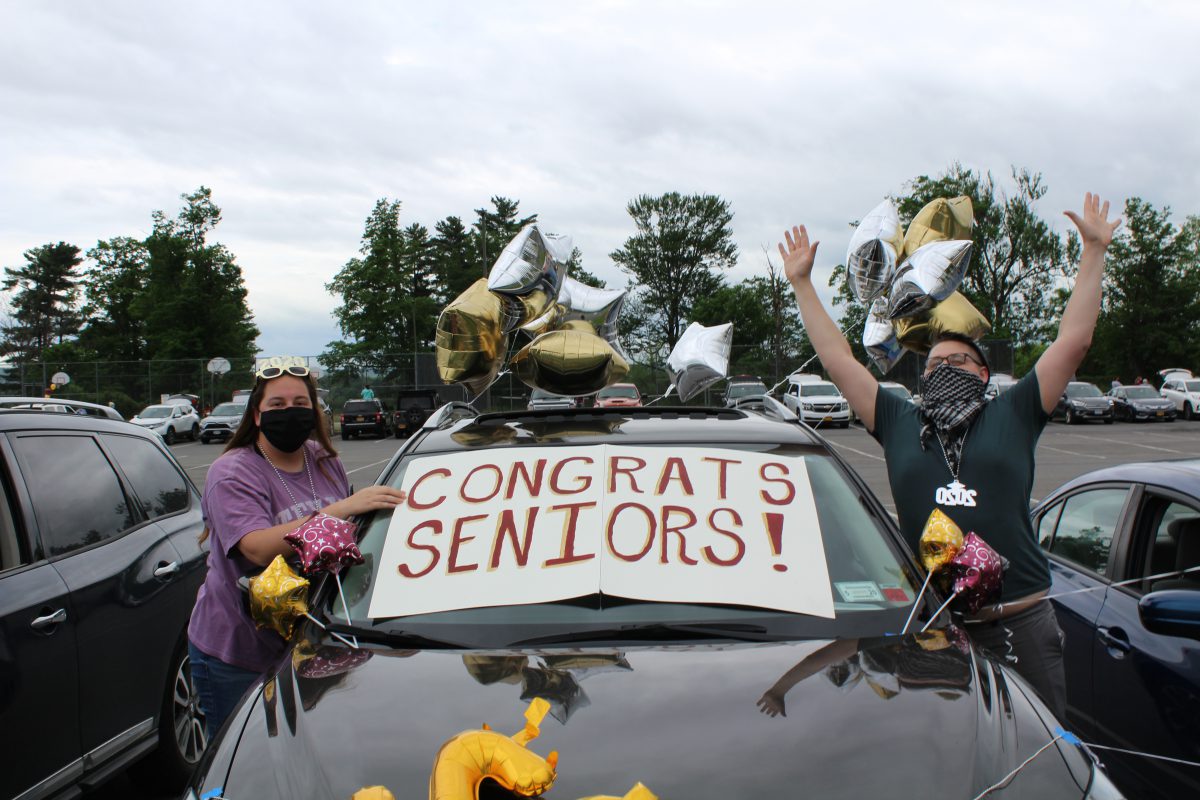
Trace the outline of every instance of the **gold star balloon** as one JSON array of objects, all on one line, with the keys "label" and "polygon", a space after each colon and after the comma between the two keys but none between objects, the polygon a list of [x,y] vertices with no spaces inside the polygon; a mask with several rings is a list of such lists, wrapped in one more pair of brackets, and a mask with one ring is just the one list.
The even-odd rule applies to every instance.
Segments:
[{"label": "gold star balloon", "polygon": [[[956,332],[977,341],[990,331],[991,327],[987,320],[961,292],[955,292],[927,312],[914,316],[894,320],[894,332],[900,346],[921,354],[928,352],[934,339],[944,332]],[[864,344],[866,344],[866,335],[864,331]]]},{"label": "gold star balloon", "polygon": [[292,570],[283,556],[279,554],[262,573],[250,579],[249,596],[251,615],[259,628],[270,628],[287,640],[293,634],[297,621],[308,612],[307,604],[309,581]]},{"label": "gold star balloon", "polygon": [[487,280],[480,278],[445,308],[439,317],[435,337],[437,365],[442,380],[447,383],[462,383],[472,394],[478,394],[490,384],[502,365],[507,347],[506,325],[513,323],[511,308],[501,296],[488,290]]},{"label": "gold star balloon", "polygon": [[934,509],[926,523],[919,541],[919,556],[926,569],[931,573],[937,572],[953,560],[964,544],[964,535],[960,528],[940,509]]},{"label": "gold star balloon", "polygon": [[973,208],[971,199],[967,195],[953,198],[938,198],[927,203],[912,219],[903,238],[903,257],[911,257],[918,249],[931,242],[950,240],[970,240],[973,221]]},{"label": "gold star balloon", "polygon": [[622,380],[629,373],[629,364],[608,342],[595,334],[591,324],[581,320],[564,322],[563,328],[539,336],[514,356],[509,364],[517,375],[527,385],[558,395],[572,396],[593,394],[608,385]]}]

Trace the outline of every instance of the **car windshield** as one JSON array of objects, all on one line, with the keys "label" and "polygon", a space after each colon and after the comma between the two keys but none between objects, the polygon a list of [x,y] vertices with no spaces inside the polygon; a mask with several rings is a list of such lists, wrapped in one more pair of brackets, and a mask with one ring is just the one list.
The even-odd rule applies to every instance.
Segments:
[{"label": "car windshield", "polygon": [[[491,510],[482,503],[467,516],[406,507],[398,512],[380,512],[367,519],[360,546],[365,562],[344,571],[342,585],[352,624],[380,636],[416,637],[462,647],[503,647],[530,641],[582,641],[589,633],[645,625],[728,625],[757,630],[771,637],[792,638],[877,635],[899,631],[917,595],[915,574],[907,566],[890,518],[873,510],[844,470],[824,451],[792,445],[721,446],[693,444],[697,464],[717,452],[733,459],[732,451],[750,451],[786,465],[786,473],[807,475],[806,495],[810,491],[819,533],[808,527],[778,532],[779,553],[803,541],[823,551],[834,618],[743,606],[704,604],[692,596],[680,602],[646,602],[619,597],[617,593],[589,594],[561,602],[522,602],[536,581],[510,583],[492,607],[453,609],[454,596],[441,611],[371,619],[372,593],[388,583],[404,594],[407,565],[385,559],[385,551],[446,578],[459,571],[463,581],[484,580],[497,562],[511,569],[521,556],[521,529],[529,537],[529,510],[512,499]],[[616,511],[589,531],[571,529],[575,549],[591,548],[608,536],[609,552],[616,553],[613,534],[647,540],[643,555],[689,563],[689,552],[711,563],[729,548],[730,540],[714,534],[714,527],[701,527],[704,513],[688,533],[671,527],[661,539],[653,526],[616,524]],[[760,489],[731,485],[726,499],[729,519],[744,520],[748,540]],[[407,473],[429,476],[440,472],[421,463],[432,456],[410,456],[400,461],[384,481],[400,488]],[[432,482],[461,479],[444,470],[420,490],[410,486],[412,497],[436,498],[447,485]],[[637,506],[635,494],[622,477],[618,491],[608,496],[604,508]],[[341,599],[334,590],[324,608],[334,622],[345,620]],[[675,444],[640,448],[642,455],[655,451],[674,456],[687,449]],[[585,460],[584,453],[598,454],[598,448],[579,447],[557,462]],[[512,484],[529,481],[514,469],[507,478]],[[739,557],[729,569],[750,569]],[[525,558],[529,558],[529,538],[524,539]],[[512,485],[498,496],[511,496]]]},{"label": "car windshield", "polygon": [[533,389],[531,396],[531,400],[554,400],[569,401],[570,397],[555,394],[539,389]]},{"label": "car windshield", "polygon": [[157,406],[151,406],[146,408],[140,412],[139,417],[145,419],[149,419],[166,418],[171,416],[173,411],[173,407],[159,405]]},{"label": "car windshield", "polygon": [[1103,395],[1095,385],[1087,383],[1071,383],[1067,385],[1066,395],[1071,398],[1083,398],[1102,397]]},{"label": "car windshield", "polygon": [[911,399],[911,395],[907,388],[900,386],[883,386],[883,390],[907,400]]},{"label": "car windshield", "polygon": [[1161,399],[1159,393],[1149,386],[1133,386],[1126,389],[1126,396],[1130,399]]},{"label": "car windshield", "polygon": [[601,399],[612,398],[626,398],[635,399],[639,397],[639,393],[636,387],[609,386],[602,390],[598,393],[597,397]]},{"label": "car windshield", "polygon": [[800,385],[800,394],[803,396],[837,396],[840,394],[836,386],[830,383],[810,383]]},{"label": "car windshield", "polygon": [[237,416],[241,416],[244,412],[246,408],[246,404],[232,403],[222,403],[212,410],[211,415],[228,417]]},{"label": "car windshield", "polygon": [[767,389],[764,383],[738,383],[730,385],[727,390],[727,396],[731,398],[737,398],[755,395],[766,394]]},{"label": "car windshield", "polygon": [[378,413],[379,407],[376,401],[367,401],[359,400],[357,401],[348,401],[343,408],[343,412],[352,414],[373,413]]}]

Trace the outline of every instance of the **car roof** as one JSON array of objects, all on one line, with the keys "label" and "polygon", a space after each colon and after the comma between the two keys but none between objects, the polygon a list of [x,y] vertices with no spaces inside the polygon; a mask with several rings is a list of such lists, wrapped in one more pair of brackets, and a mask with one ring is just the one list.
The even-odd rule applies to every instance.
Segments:
[{"label": "car roof", "polygon": [[67,414],[28,409],[5,409],[0,415],[0,430],[9,431],[50,430],[98,431],[140,436],[155,441],[158,436],[137,425],[115,418],[87,415]]},{"label": "car roof", "polygon": [[0,400],[0,409],[10,409],[16,407],[25,407],[24,410],[40,410],[41,406],[53,405],[65,407],[69,409],[84,409],[90,412],[96,412],[90,415],[119,420],[124,419],[118,411],[111,407],[85,401],[61,398],[45,398],[17,396],[2,396]]},{"label": "car roof", "polygon": [[1053,492],[1051,497],[1055,497],[1062,493],[1087,484],[1115,481],[1144,483],[1185,492],[1200,498],[1200,459],[1191,458],[1171,460],[1138,462],[1130,462],[1106,467],[1083,474],[1067,482]]},{"label": "car roof", "polygon": [[425,435],[414,441],[406,453],[452,452],[499,446],[585,445],[619,441],[623,445],[678,444],[682,441],[712,444],[759,444],[775,446],[784,443],[810,447],[830,453],[821,437],[810,428],[792,421],[781,421],[745,408],[644,406],[617,409],[599,407],[565,410],[524,410],[482,414],[425,427]]}]

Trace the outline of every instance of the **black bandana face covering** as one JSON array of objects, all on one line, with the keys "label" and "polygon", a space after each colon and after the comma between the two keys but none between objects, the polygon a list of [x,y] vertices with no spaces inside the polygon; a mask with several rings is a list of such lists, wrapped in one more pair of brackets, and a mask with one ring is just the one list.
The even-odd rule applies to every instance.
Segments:
[{"label": "black bandana face covering", "polygon": [[288,408],[270,410],[261,412],[259,426],[269,443],[280,452],[291,453],[299,449],[315,428],[315,416],[312,408],[300,406],[293,406]]},{"label": "black bandana face covering", "polygon": [[943,363],[921,378],[922,399],[921,404],[921,413],[925,423],[920,434],[920,446],[925,449],[932,434],[936,431],[941,442],[949,468],[956,474],[960,466],[965,434],[970,422],[983,407],[986,385],[982,379],[972,372]]}]

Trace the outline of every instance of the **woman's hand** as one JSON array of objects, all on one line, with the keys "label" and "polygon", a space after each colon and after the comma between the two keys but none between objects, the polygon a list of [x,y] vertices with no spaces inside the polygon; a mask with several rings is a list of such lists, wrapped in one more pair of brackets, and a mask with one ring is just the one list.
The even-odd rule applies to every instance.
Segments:
[{"label": "woman's hand", "polygon": [[1110,223],[1108,219],[1110,204],[1106,200],[1101,207],[1099,196],[1088,192],[1085,196],[1083,214],[1082,218],[1077,214],[1071,211],[1064,212],[1078,228],[1084,246],[1091,246],[1106,249],[1111,242],[1115,230],[1121,223],[1121,218],[1117,217]]},{"label": "woman's hand", "polygon": [[809,278],[812,271],[819,242],[814,242],[810,244],[806,228],[801,225],[793,227],[792,231],[785,231],[786,247],[781,242],[778,246],[783,260],[784,273],[790,283],[794,286],[800,281]]},{"label": "woman's hand", "polygon": [[324,513],[343,519],[373,511],[393,509],[404,502],[406,498],[406,493],[388,486],[374,485],[360,490],[352,495],[323,509]]}]

